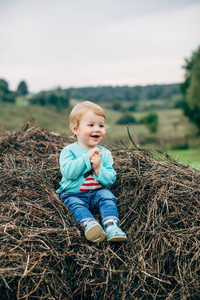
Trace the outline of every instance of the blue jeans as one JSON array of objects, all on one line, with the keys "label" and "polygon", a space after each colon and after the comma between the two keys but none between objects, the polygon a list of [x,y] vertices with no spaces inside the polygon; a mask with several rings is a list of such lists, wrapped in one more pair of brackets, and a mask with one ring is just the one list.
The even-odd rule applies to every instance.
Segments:
[{"label": "blue jeans", "polygon": [[100,214],[102,223],[111,218],[114,218],[119,224],[119,217],[117,207],[117,200],[110,190],[106,188],[102,188],[104,189],[92,190],[84,192],[74,193],[64,193],[61,195],[61,199],[65,205],[69,208],[70,211],[78,222],[82,223],[88,219],[95,219],[90,211],[99,212]]}]

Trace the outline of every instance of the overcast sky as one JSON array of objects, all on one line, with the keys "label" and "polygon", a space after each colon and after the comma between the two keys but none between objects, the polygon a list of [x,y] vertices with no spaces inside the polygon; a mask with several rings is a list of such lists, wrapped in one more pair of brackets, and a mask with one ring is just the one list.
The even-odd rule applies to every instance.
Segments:
[{"label": "overcast sky", "polygon": [[175,83],[183,81],[184,77],[184,71],[182,67],[185,61],[200,45],[200,0],[0,0],[0,77],[6,80],[9,84],[10,89],[15,90],[21,80],[25,80],[30,91],[34,92],[51,89],[59,86],[63,88],[87,86],[108,85],[137,85]]}]

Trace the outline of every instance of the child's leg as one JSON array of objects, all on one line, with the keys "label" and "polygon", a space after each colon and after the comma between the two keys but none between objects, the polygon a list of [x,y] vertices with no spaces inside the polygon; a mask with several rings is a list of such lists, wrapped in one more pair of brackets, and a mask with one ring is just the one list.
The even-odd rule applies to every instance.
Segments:
[{"label": "child's leg", "polygon": [[110,190],[106,188],[98,190],[94,193],[94,197],[92,203],[91,209],[93,209],[100,212],[102,223],[110,219],[115,219],[118,224],[119,224],[119,217],[117,207],[117,200]]},{"label": "child's leg", "polygon": [[82,196],[82,199],[80,199],[81,195],[78,197],[78,195],[74,193],[66,193],[62,195],[62,200],[64,204],[68,207],[70,211],[74,216],[77,221],[82,224],[84,222],[88,220],[86,219],[90,219],[95,220],[95,219],[89,209],[87,198]]},{"label": "child's leg", "polygon": [[[68,207],[70,211],[74,216],[77,221],[84,227],[85,231],[85,235],[88,240],[95,242],[99,242],[103,241],[106,237],[106,235],[101,226],[93,216],[89,209],[88,200],[88,196],[83,193],[77,197],[77,194],[69,194],[65,193],[62,197],[62,200],[64,204]],[[82,199],[78,198],[81,196]]]},{"label": "child's leg", "polygon": [[109,189],[102,189],[98,191],[97,191],[94,202],[96,206],[99,206],[99,209],[101,216],[104,229],[107,235],[108,241],[123,241],[127,239],[127,237],[125,233],[118,227],[119,223],[119,217],[117,207],[117,201],[115,197]]}]

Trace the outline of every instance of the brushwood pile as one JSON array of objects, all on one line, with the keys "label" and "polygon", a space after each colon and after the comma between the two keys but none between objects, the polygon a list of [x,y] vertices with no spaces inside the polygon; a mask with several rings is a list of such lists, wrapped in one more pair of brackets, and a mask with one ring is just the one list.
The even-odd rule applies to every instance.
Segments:
[{"label": "brushwood pile", "polygon": [[117,172],[117,179],[111,189],[118,199],[118,206],[121,222],[121,227],[126,233],[129,239],[124,243],[110,243],[106,241],[97,244],[87,241],[81,228],[70,214],[68,210],[61,202],[55,191],[61,178],[59,167],[59,155],[64,146],[74,141],[73,138],[59,135],[41,128],[33,122],[27,121],[19,132],[1,131],[0,136],[0,203],[1,207],[0,222],[0,290],[1,300],[13,299],[60,299],[94,299],[99,300],[114,299],[199,299],[200,291],[200,171],[189,166],[181,164],[161,153],[151,150],[138,149],[134,147],[130,149],[125,147],[111,149],[115,163],[114,167]]}]

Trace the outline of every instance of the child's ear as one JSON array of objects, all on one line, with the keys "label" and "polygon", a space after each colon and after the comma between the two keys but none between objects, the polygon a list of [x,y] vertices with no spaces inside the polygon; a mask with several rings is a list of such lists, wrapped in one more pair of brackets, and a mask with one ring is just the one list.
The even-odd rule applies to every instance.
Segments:
[{"label": "child's ear", "polygon": [[70,127],[70,131],[71,129],[72,133],[76,135],[77,133],[78,127],[75,125],[71,124]]}]

